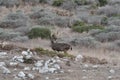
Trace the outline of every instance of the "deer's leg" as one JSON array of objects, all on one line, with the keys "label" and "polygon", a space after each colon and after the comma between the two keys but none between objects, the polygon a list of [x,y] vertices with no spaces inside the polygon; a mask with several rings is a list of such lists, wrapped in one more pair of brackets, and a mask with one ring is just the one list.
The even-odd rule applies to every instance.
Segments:
[{"label": "deer's leg", "polygon": [[67,54],[67,51],[65,49],[64,54]]}]

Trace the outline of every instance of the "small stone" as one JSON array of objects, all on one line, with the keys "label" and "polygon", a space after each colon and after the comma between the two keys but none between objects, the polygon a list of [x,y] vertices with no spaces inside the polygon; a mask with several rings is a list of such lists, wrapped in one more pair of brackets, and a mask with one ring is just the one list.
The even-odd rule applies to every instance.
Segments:
[{"label": "small stone", "polygon": [[27,71],[31,70],[30,67],[25,67],[24,70]]},{"label": "small stone", "polygon": [[113,74],[115,73],[115,70],[111,69],[109,72]]},{"label": "small stone", "polygon": [[87,70],[82,70],[83,72],[87,72]]},{"label": "small stone", "polygon": [[43,65],[42,61],[37,61],[39,62],[35,63],[35,67],[39,67],[43,66]]},{"label": "small stone", "polygon": [[82,79],[87,79],[87,77],[85,76],[83,76]]},{"label": "small stone", "polygon": [[63,69],[62,71],[61,69],[60,73],[64,73]]},{"label": "small stone", "polygon": [[15,68],[14,71],[17,71],[17,68]]},{"label": "small stone", "polygon": [[34,79],[35,78],[34,75],[33,75],[29,73],[28,76],[30,79]]},{"label": "small stone", "polygon": [[0,67],[6,66],[5,62],[0,62]]},{"label": "small stone", "polygon": [[86,68],[90,67],[86,64],[83,66]]},{"label": "small stone", "polygon": [[0,52],[0,56],[6,56],[8,54],[5,52]]},{"label": "small stone", "polygon": [[54,72],[58,69],[54,68],[50,68],[48,69],[50,73],[56,73]]},{"label": "small stone", "polygon": [[28,52],[26,51],[22,51],[22,55],[28,56],[26,55],[28,55]]},{"label": "small stone", "polygon": [[93,65],[92,67],[95,69],[99,68],[98,67],[98,65]]},{"label": "small stone", "polygon": [[33,67],[32,69],[33,71],[37,70],[38,72],[39,68],[40,67]]},{"label": "small stone", "polygon": [[16,62],[10,62],[10,66],[17,66],[19,64]]},{"label": "small stone", "polygon": [[21,78],[18,78],[16,75],[13,80],[21,80]]},{"label": "small stone", "polygon": [[83,56],[81,55],[77,55],[75,59],[75,61],[78,61],[83,59]]},{"label": "small stone", "polygon": [[25,56],[26,59],[31,59],[33,57],[30,55]]},{"label": "small stone", "polygon": [[33,54],[30,50],[29,48],[27,51],[29,55],[33,55]]},{"label": "small stone", "polygon": [[39,68],[39,73],[48,73],[49,72],[48,68],[42,67],[44,68]]},{"label": "small stone", "polygon": [[23,63],[24,62],[23,57],[24,56],[15,56],[11,59],[14,61]]},{"label": "small stone", "polygon": [[74,71],[69,69],[68,72],[72,72]]},{"label": "small stone", "polygon": [[58,69],[62,69],[61,68],[58,64],[54,64],[54,68]]},{"label": "small stone", "polygon": [[20,71],[17,76],[23,79],[27,76],[26,75],[24,72]]},{"label": "small stone", "polygon": [[60,80],[60,78],[55,78],[55,80]]},{"label": "small stone", "polygon": [[50,78],[48,77],[44,78],[47,80]]},{"label": "small stone", "polygon": [[108,76],[108,80],[111,80],[112,78],[112,76]]},{"label": "small stone", "polygon": [[8,68],[4,67],[2,67],[3,71],[3,74],[10,74],[11,72]]}]

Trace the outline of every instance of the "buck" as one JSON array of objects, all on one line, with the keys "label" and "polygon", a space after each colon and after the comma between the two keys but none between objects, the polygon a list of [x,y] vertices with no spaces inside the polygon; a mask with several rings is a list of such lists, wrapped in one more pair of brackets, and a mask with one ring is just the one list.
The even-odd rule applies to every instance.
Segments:
[{"label": "buck", "polygon": [[56,39],[55,35],[53,35],[50,37],[51,43],[51,48],[55,51],[59,51],[57,52],[62,51],[65,53],[70,49],[72,50],[72,49],[71,45],[70,45],[66,43],[60,43],[56,42],[57,37]]}]

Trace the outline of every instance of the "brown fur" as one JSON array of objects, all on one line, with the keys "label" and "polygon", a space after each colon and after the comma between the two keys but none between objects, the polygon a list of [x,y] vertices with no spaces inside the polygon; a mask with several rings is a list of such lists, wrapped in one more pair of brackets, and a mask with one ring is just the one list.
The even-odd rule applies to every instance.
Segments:
[{"label": "brown fur", "polygon": [[72,51],[72,49],[71,45],[70,45],[66,43],[60,43],[54,42],[54,39],[51,35],[51,48],[55,51],[62,51],[67,52],[70,48]]}]

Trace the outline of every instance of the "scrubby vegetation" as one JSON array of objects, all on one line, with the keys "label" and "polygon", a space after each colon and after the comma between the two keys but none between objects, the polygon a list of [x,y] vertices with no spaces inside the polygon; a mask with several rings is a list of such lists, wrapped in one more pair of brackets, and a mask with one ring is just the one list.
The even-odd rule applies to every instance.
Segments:
[{"label": "scrubby vegetation", "polygon": [[61,6],[64,1],[65,0],[54,0],[53,4],[51,5],[56,6]]},{"label": "scrubby vegetation", "polygon": [[87,1],[85,0],[74,0],[74,2],[78,5],[86,5],[87,3]]},{"label": "scrubby vegetation", "polygon": [[44,0],[39,0],[40,3],[46,3],[48,1]]},{"label": "scrubby vegetation", "polygon": [[86,24],[83,22],[77,22],[72,26],[72,30],[80,33],[84,32],[88,32],[89,30],[96,29],[102,29],[100,30],[104,29],[104,27],[100,25],[92,25]]},{"label": "scrubby vegetation", "polygon": [[105,6],[107,4],[107,0],[98,0],[99,2],[100,7],[101,6]]},{"label": "scrubby vegetation", "polygon": [[108,16],[107,18],[106,16],[102,18],[101,23],[103,25],[107,25],[108,23]]},{"label": "scrubby vegetation", "polygon": [[47,28],[33,28],[29,31],[31,32],[28,32],[28,36],[30,39],[35,38],[41,37],[43,39],[49,39],[51,34],[51,31]]}]

